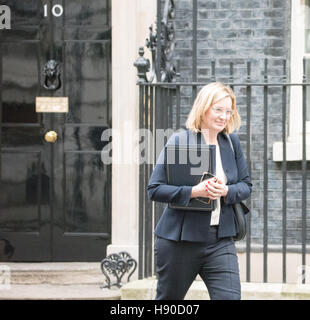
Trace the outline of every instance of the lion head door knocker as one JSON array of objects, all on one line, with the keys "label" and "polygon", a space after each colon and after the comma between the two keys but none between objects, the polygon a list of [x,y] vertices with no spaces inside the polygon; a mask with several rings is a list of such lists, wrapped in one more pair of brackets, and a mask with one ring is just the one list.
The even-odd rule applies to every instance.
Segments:
[{"label": "lion head door knocker", "polygon": [[45,64],[44,69],[44,74],[43,72],[44,78],[44,87],[45,89],[54,91],[58,90],[61,86],[61,82],[60,75],[61,77],[60,71],[60,67],[58,63],[54,60],[50,60]]}]

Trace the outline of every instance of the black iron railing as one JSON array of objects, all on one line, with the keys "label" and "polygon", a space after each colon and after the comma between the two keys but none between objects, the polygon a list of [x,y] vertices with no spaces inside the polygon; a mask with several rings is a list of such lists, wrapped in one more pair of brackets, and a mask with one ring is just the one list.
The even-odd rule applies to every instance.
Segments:
[{"label": "black iron railing", "polygon": [[[238,87],[244,87],[246,94],[246,112],[242,117],[246,119],[245,130],[241,135],[250,175],[252,171],[252,103],[252,91],[254,87],[261,87],[263,91],[263,104],[262,108],[264,120],[263,137],[263,156],[262,160],[263,172],[262,184],[263,200],[262,214],[263,218],[263,226],[261,233],[263,240],[262,250],[263,254],[263,280],[267,283],[268,241],[268,226],[269,210],[268,205],[270,201],[269,194],[268,157],[271,147],[268,140],[270,127],[268,118],[270,89],[277,86],[282,92],[282,101],[277,102],[282,114],[279,120],[282,126],[283,160],[281,165],[282,177],[282,251],[282,281],[286,283],[287,227],[287,120],[288,106],[287,99],[290,86],[302,86],[303,103],[302,110],[303,117],[302,124],[302,154],[301,169],[302,183],[300,191],[302,195],[301,218],[301,265],[306,266],[306,241],[307,223],[306,219],[307,207],[307,180],[306,145],[306,87],[310,85],[304,79],[304,83],[289,83],[280,81],[276,83],[268,82],[266,76],[263,83],[250,83],[250,71],[251,63],[248,62],[248,82],[244,83],[230,82],[225,82],[234,89]],[[139,85],[140,91],[140,128],[147,129],[153,134],[150,148],[153,152],[153,164],[145,163],[140,164],[140,179],[139,204],[140,208],[139,223],[139,243],[140,247],[139,264],[139,278],[148,277],[155,274],[153,250],[153,230],[164,208],[164,204],[153,203],[146,197],[146,188],[155,162],[160,150],[156,150],[156,129],[171,129],[170,134],[180,128],[182,123],[181,118],[182,111],[181,100],[181,92],[185,87],[185,91],[195,91],[207,83],[177,83],[144,83]],[[248,228],[245,242],[246,258],[246,280],[251,281],[250,273],[251,265],[251,213],[247,224]],[[249,200],[248,205],[252,210],[252,204]],[[217,77],[213,76],[210,82]],[[285,73],[283,77],[285,81]]]},{"label": "black iron railing", "polygon": [[[141,149],[141,155],[145,152],[150,152],[152,159],[152,163],[144,162],[140,164],[139,179],[139,279],[155,275],[155,265],[153,247],[153,231],[164,208],[165,204],[151,202],[146,196],[146,188],[156,160],[161,150],[158,146],[156,133],[160,129],[165,130],[170,129],[166,141],[172,133],[183,127],[188,113],[199,89],[207,83],[219,80],[232,87],[235,91],[242,90],[244,98],[242,104],[237,104],[240,108],[239,112],[243,120],[239,135],[248,165],[250,176],[256,172],[253,159],[260,165],[262,174],[259,178],[255,177],[257,183],[253,188],[253,193],[247,204],[251,211],[255,211],[262,221],[261,225],[257,226],[250,213],[247,217],[247,235],[245,240],[237,243],[237,250],[245,250],[246,256],[246,281],[251,282],[251,254],[254,250],[263,253],[263,281],[268,283],[268,253],[272,251],[280,252],[282,256],[282,282],[287,283],[287,257],[288,251],[301,253],[300,266],[306,266],[307,240],[307,193],[307,165],[306,150],[307,88],[310,84],[306,77],[306,60],[303,61],[303,76],[299,83],[291,83],[287,81],[287,68],[286,61],[282,60],[283,72],[275,78],[267,68],[274,61],[264,60],[262,73],[264,78],[260,81],[251,77],[252,60],[246,63],[246,75],[241,81],[235,74],[233,61],[229,65],[229,71],[224,81],[222,75],[216,75],[216,61],[211,61],[209,78],[202,82],[197,82],[197,0],[193,0],[193,35],[192,82],[185,82],[180,80],[178,62],[172,67],[172,51],[169,56],[171,76],[164,78],[166,64],[163,58],[163,48],[171,47],[169,43],[159,39],[166,39],[166,35],[162,35],[163,30],[170,30],[169,39],[173,39],[173,27],[165,28],[169,19],[161,19],[162,3],[158,0],[157,33],[151,30],[150,37],[153,41],[154,46],[149,46],[152,50],[152,65],[157,66],[149,80],[146,74],[149,70],[151,64],[143,57],[144,51],[140,48],[140,59],[135,62],[138,70],[140,129],[147,129],[151,134],[148,151]],[[276,126],[277,132],[280,136],[277,141],[282,141],[282,161],[277,165],[276,170],[280,177],[281,185],[279,189],[282,193],[281,208],[277,208],[282,228],[278,242],[273,245],[269,227],[273,212],[273,201],[280,200],[273,197],[270,185],[272,181],[271,174],[274,170],[274,164],[271,158],[273,137],[273,121],[277,121]],[[302,159],[294,164],[287,161],[287,145],[289,120],[287,116],[291,107],[302,108],[302,133],[301,137],[302,153]],[[292,169],[299,175],[301,182],[300,187],[296,189],[300,196],[301,206],[293,208],[290,202],[288,179],[292,180],[291,173]],[[302,94],[302,106],[290,106],[291,87],[301,88]],[[287,223],[292,221],[289,215],[292,210],[298,211],[299,216],[292,236],[292,227]],[[261,131],[253,130],[257,109],[263,118]],[[261,144],[259,162],[254,152],[257,143]],[[165,7],[173,11],[174,5],[173,1],[166,0]],[[258,236],[251,233],[253,225],[258,231]],[[277,110],[277,118],[272,117],[271,110]],[[260,90],[260,102],[257,101],[257,90]],[[277,90],[277,100],[273,99],[275,90]],[[302,274],[302,284],[307,280]],[[257,201],[262,207],[257,208]],[[257,196],[259,200],[252,200]],[[257,137],[262,137],[259,142]],[[156,77],[158,82],[154,83]]]}]

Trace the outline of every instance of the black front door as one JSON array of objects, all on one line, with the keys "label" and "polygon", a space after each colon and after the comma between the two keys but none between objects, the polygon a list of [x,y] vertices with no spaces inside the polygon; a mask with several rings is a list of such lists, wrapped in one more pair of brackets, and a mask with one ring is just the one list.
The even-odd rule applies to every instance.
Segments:
[{"label": "black front door", "polygon": [[[10,8],[11,28],[0,30],[0,167],[0,261],[98,261],[106,255],[106,246],[110,243],[111,219],[111,166],[103,163],[101,159],[102,142],[101,137],[103,130],[111,127],[111,28],[110,17],[111,7],[110,0],[29,0],[25,1],[15,0],[0,2]],[[52,112],[36,112],[36,97],[68,97],[68,112],[55,112],[55,105]],[[56,138],[54,142],[47,137]]]}]

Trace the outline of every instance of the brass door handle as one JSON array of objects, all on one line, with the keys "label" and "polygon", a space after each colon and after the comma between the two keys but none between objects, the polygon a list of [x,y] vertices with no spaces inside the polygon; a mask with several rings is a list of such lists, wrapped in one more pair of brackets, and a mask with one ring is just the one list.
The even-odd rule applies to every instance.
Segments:
[{"label": "brass door handle", "polygon": [[55,143],[57,139],[57,133],[54,131],[48,131],[45,135],[45,137],[44,137],[46,141],[51,143]]}]

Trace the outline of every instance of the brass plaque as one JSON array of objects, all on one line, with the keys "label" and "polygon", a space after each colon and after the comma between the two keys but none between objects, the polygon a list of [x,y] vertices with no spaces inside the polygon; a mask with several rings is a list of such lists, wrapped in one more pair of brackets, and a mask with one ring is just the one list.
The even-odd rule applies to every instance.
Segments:
[{"label": "brass plaque", "polygon": [[68,111],[68,97],[36,97],[36,112],[43,112],[62,113],[67,113]]}]

